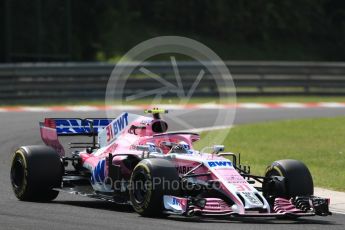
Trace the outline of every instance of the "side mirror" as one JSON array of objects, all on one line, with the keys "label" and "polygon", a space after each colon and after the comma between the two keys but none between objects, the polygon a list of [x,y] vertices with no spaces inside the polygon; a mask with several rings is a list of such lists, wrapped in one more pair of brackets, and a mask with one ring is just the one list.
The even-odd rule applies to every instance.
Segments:
[{"label": "side mirror", "polygon": [[143,145],[137,145],[136,148],[137,150],[142,151],[152,152],[156,151],[156,146],[152,143],[148,142],[147,144]]},{"label": "side mirror", "polygon": [[151,147],[148,145],[137,145],[136,148],[137,150],[142,151],[150,151]]},{"label": "side mirror", "polygon": [[213,153],[218,154],[219,152],[223,152],[225,148],[224,145],[214,145],[213,148]]}]

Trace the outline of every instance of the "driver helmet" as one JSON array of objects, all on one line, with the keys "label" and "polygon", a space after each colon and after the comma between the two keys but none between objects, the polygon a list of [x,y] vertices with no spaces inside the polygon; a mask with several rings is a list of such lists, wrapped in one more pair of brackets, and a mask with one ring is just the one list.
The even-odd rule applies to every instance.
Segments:
[{"label": "driver helmet", "polygon": [[188,144],[184,141],[180,141],[178,144],[180,148],[181,148],[186,152],[184,153],[192,154],[193,152],[191,149],[189,144]]}]

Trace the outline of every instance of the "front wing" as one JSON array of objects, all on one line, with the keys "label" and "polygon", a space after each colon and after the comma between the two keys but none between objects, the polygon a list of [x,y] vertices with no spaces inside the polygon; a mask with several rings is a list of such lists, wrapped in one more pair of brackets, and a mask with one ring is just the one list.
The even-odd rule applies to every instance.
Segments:
[{"label": "front wing", "polygon": [[164,196],[164,203],[165,213],[186,216],[230,216],[253,217],[280,217],[282,216],[293,217],[312,216],[317,215],[324,216],[331,215],[329,208],[329,199],[322,198],[314,196],[304,196],[292,198],[293,199],[276,198],[270,213],[266,210],[252,209],[247,210],[243,213],[238,213],[232,209],[234,208],[221,199],[217,198],[203,198],[199,199],[193,198],[187,198],[171,196]]}]

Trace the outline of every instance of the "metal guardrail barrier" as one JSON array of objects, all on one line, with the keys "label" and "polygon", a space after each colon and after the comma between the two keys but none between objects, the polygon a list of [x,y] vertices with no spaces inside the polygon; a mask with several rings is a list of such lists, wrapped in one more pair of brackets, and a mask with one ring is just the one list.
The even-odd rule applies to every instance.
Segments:
[{"label": "metal guardrail barrier", "polygon": [[[106,63],[40,63],[36,64],[0,64],[0,101],[34,100],[44,100],[83,99],[88,100],[104,98],[108,80],[115,65]],[[345,95],[345,63],[305,62],[225,62],[232,75],[238,95]],[[193,96],[215,96],[222,92],[215,85],[215,79],[221,77],[210,75],[205,66],[195,62],[178,62],[178,67],[182,80],[184,88],[189,89],[192,85],[201,69],[205,69],[205,75],[200,82]],[[161,87],[161,82],[149,77],[140,71],[139,68],[135,68],[130,77],[125,83],[124,94],[129,95]],[[140,65],[175,85],[176,81],[173,69],[170,62],[151,62]],[[120,83],[126,79],[119,79]]]}]

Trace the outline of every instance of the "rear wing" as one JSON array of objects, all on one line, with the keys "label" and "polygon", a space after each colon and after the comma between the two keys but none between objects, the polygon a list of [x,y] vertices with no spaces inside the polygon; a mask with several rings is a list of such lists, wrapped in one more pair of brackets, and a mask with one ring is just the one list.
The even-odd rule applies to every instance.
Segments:
[{"label": "rear wing", "polygon": [[111,123],[113,119],[101,118],[88,118],[84,119],[78,118],[46,118],[44,122],[40,122],[40,127],[46,127],[56,129],[57,136],[89,136],[98,135],[99,131],[107,126]]},{"label": "rear wing", "polygon": [[100,131],[111,123],[113,119],[101,118],[88,118],[84,119],[78,118],[46,118],[44,122],[40,122],[40,127],[41,137],[44,143],[49,146],[53,147],[61,156],[65,156],[65,152],[63,147],[59,141],[57,136],[88,136],[93,137],[93,147],[97,146],[96,145],[96,137]]}]

